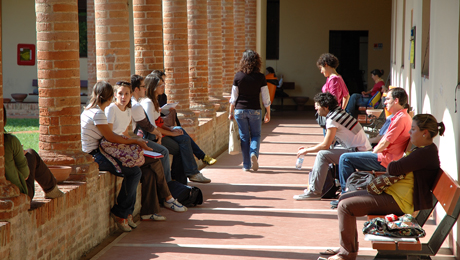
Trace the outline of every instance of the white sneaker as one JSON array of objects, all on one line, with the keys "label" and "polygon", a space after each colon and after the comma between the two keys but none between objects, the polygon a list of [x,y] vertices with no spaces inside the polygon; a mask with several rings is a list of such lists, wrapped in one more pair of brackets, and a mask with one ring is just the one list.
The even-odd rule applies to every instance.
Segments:
[{"label": "white sneaker", "polygon": [[187,211],[187,207],[184,206],[175,199],[174,201],[170,203],[166,201],[165,201],[163,205],[167,208],[176,212],[185,212]]},{"label": "white sneaker", "polygon": [[194,182],[205,183],[210,183],[211,181],[211,179],[206,178],[202,173],[198,173],[194,175],[188,177],[190,181]]},{"label": "white sneaker", "polygon": [[166,217],[163,216],[158,214],[152,214],[150,215],[142,215],[141,218],[142,221],[162,221],[166,220]]},{"label": "white sneaker", "polygon": [[257,171],[259,167],[258,160],[257,156],[253,153],[251,155],[252,165],[252,169],[255,171]]},{"label": "white sneaker", "polygon": [[303,194],[298,195],[294,195],[293,198],[296,200],[321,200],[321,195],[311,192],[307,189],[305,189]]},{"label": "white sneaker", "polygon": [[251,170],[249,169],[243,168],[243,171],[249,172]]}]

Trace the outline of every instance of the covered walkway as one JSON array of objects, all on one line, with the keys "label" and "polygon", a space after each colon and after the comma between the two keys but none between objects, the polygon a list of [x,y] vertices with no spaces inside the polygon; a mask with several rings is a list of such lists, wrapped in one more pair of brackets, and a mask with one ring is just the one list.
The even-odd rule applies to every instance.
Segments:
[{"label": "covered walkway", "polygon": [[[307,156],[302,171],[295,170],[295,155],[299,145],[309,145],[322,140],[322,131],[316,124],[313,111],[305,111],[299,112],[288,111],[273,113],[272,121],[263,127],[259,172],[243,172],[241,155],[230,156],[225,152],[218,159],[217,163],[202,170],[203,174],[213,180],[210,184],[194,184],[202,189],[205,201],[201,206],[190,208],[188,212],[181,214],[163,209],[161,213],[168,218],[163,222],[139,222],[139,227],[130,233],[123,233],[97,253],[92,251],[92,259],[106,260],[127,259],[201,259],[317,259],[320,251],[330,248],[335,248],[339,246],[337,211],[330,209],[329,200],[315,201],[294,201],[291,196],[301,193],[306,187],[309,171],[313,165],[315,154]],[[376,253],[360,234],[360,251],[358,259],[373,259]],[[432,220],[427,227],[428,235],[434,226]],[[449,256],[439,256],[435,259],[455,259]],[[365,218],[360,218],[357,225],[361,227]],[[449,254],[448,249],[441,249],[441,253]]]}]

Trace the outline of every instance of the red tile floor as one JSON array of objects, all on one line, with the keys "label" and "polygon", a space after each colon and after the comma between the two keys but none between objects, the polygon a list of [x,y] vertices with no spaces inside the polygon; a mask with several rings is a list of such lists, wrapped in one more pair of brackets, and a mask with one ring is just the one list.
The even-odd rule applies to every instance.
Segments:
[{"label": "red tile floor", "polygon": [[[306,156],[302,171],[294,168],[298,146],[314,144],[322,140],[322,131],[316,124],[313,111],[291,111],[279,112],[273,113],[271,122],[263,126],[259,160],[260,168],[257,172],[242,172],[242,155],[230,155],[226,152],[219,156],[216,164],[202,169],[204,175],[212,179],[212,183],[208,184],[191,183],[203,191],[205,202],[200,206],[191,208],[185,213],[177,213],[164,209],[160,212],[168,219],[162,222],[138,222],[138,228],[129,233],[122,233],[98,252],[92,252],[92,259],[166,259],[170,260],[179,259],[317,259],[320,251],[330,248],[337,248],[339,244],[337,212],[330,208],[329,200],[315,201],[296,201],[292,199],[293,195],[302,193],[308,181],[308,172],[313,165],[315,154]],[[371,249],[371,244],[360,235],[360,250],[358,259],[373,259],[377,251]],[[448,256],[439,256],[435,259],[454,259]],[[434,225],[426,225],[429,235]],[[362,225],[366,218],[359,218],[358,225]],[[443,252],[449,254],[449,250],[442,248]]]}]

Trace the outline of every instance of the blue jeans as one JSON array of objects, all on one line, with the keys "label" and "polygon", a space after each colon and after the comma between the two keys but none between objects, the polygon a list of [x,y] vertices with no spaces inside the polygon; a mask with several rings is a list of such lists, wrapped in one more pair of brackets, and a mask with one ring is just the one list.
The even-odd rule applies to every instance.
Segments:
[{"label": "blue jeans", "polygon": [[179,146],[183,169],[186,176],[190,176],[199,173],[198,167],[193,154],[192,144],[192,139],[188,135],[184,134],[179,136],[166,136],[162,138],[162,144],[166,147],[177,145]]},{"label": "blue jeans", "polygon": [[261,132],[261,110],[245,109],[235,109],[235,118],[237,122],[239,129],[239,134],[241,141],[241,147],[243,158],[243,166],[246,170],[251,168],[251,162],[250,155],[254,154],[259,157],[260,140]]},{"label": "blue jeans", "polygon": [[357,118],[358,114],[358,111],[357,106],[367,106],[368,103],[370,99],[370,97],[363,97],[361,93],[356,93],[352,94],[349,100],[346,108],[346,112],[347,112],[353,116],[353,117]]},{"label": "blue jeans", "polygon": [[154,152],[157,152],[162,154],[164,156],[160,160],[163,166],[164,173],[166,181],[167,182],[171,181],[171,171],[169,155],[169,150],[165,147],[153,141],[147,139],[143,139],[149,142],[147,143],[148,147],[152,148]]},{"label": "blue jeans", "polygon": [[[128,215],[133,213],[136,200],[137,187],[141,179],[142,173],[139,167],[131,167],[131,168],[122,166],[120,162],[118,164],[122,170],[123,178],[122,186],[117,198],[117,203],[112,207],[111,211],[115,216],[126,219]],[[92,156],[97,164],[98,163],[100,171],[108,171],[115,175],[120,176],[116,172],[114,165],[109,161],[99,152],[98,152]]]},{"label": "blue jeans", "polygon": [[386,171],[386,168],[382,166],[378,160],[378,154],[371,152],[356,152],[352,153],[345,153],[340,156],[339,165],[339,176],[342,192],[345,192],[346,182],[350,175],[358,169],[361,171],[369,171],[373,170],[378,171]]},{"label": "blue jeans", "polygon": [[185,135],[189,136],[191,141],[191,145],[193,153],[197,159],[201,160],[204,159],[205,155],[205,154],[195,142],[181,126],[177,126],[173,128],[176,129],[181,129]]}]

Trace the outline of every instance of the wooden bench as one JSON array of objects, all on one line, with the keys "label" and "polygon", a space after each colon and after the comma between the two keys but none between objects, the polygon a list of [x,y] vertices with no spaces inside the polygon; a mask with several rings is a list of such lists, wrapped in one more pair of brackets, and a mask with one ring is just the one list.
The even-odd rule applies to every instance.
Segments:
[{"label": "wooden bench", "polygon": [[[441,246],[459,217],[460,211],[460,187],[457,181],[453,180],[448,174],[441,170],[433,187],[433,207],[429,209],[421,210],[416,217],[416,221],[423,227],[429,217],[436,206],[438,204],[442,206],[446,212],[446,214],[439,224],[427,243],[421,243],[418,238],[416,242],[394,242],[372,241],[372,248],[378,250],[378,252],[374,259],[382,260],[385,259],[431,259],[431,256],[436,255]],[[369,215],[368,219],[382,216]]]},{"label": "wooden bench", "polygon": [[[88,85],[88,81],[86,80],[80,80],[80,88],[85,89],[87,89]],[[38,81],[37,79],[33,79],[32,81],[32,85],[33,87],[37,87],[38,89]],[[31,95],[38,95],[38,90],[36,94],[35,91],[30,93],[28,94]],[[81,93],[81,96],[87,96],[87,94],[85,93]]]}]

